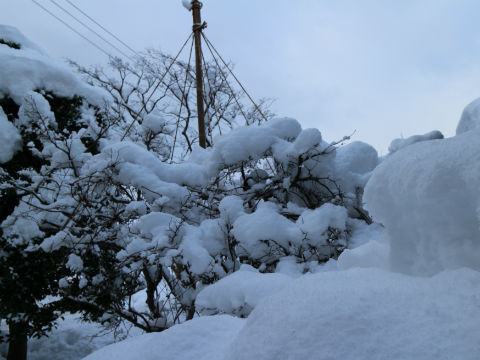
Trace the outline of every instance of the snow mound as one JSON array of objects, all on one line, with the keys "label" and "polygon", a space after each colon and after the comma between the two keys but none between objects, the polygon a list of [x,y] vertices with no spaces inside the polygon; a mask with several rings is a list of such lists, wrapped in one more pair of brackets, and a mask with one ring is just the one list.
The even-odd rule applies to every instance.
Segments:
[{"label": "snow mound", "polygon": [[459,122],[456,129],[456,134],[459,135],[465,132],[476,129],[480,128],[480,98],[473,101],[465,107],[463,111]]},{"label": "snow mound", "polygon": [[367,209],[375,220],[383,223],[391,243],[391,264],[393,270],[413,274],[423,274],[430,275],[446,269],[465,267],[480,269],[480,196],[478,189],[480,174],[480,130],[473,130],[445,140],[434,140],[413,145],[386,158],[384,162],[376,168],[365,189],[364,199]]},{"label": "snow mound", "polygon": [[[69,69],[66,65],[58,63],[47,55],[23,35],[16,29],[10,26],[0,25],[0,62],[2,65],[0,68],[0,98],[7,95],[11,97],[17,104],[21,104],[25,95],[31,91],[46,89],[52,91],[57,95],[61,96],[70,97],[74,95],[79,95],[86,98],[89,103],[96,105],[101,105],[108,97],[107,93],[100,89],[90,86],[85,83]],[[19,45],[20,49],[15,48]]]},{"label": "snow mound", "polygon": [[478,340],[478,319],[480,315],[479,296],[480,276],[478,272],[467,269],[445,272],[432,278],[419,278],[372,269],[357,269],[348,271],[326,272],[301,277],[273,296],[265,299],[256,307],[230,348],[226,360],[270,360],[285,359],[294,360],[313,359],[324,360],[328,359],[355,360],[455,359],[470,360],[478,359],[480,344]]},{"label": "snow mound", "polygon": [[411,145],[415,143],[431,140],[438,139],[443,139],[444,137],[442,133],[437,130],[435,130],[422,135],[414,135],[409,137],[405,139],[402,138],[394,139],[389,146],[390,154],[394,153],[399,150]]},{"label": "snow mound", "polygon": [[83,360],[103,360],[107,359],[124,360],[131,360],[135,359],[150,360],[166,359],[171,360],[221,360],[225,359],[224,353],[233,339],[244,324],[244,320],[225,315],[221,316],[196,318],[181,325],[175,326],[161,333],[151,333],[128,339],[122,342],[103,348],[87,357]]},{"label": "snow mound", "polygon": [[277,292],[288,284],[293,279],[288,276],[281,274],[262,274],[252,267],[248,265],[242,265],[239,270],[202,290],[198,295],[196,299],[196,306],[200,311],[214,313],[225,313],[240,316],[247,316],[256,305],[264,298]]}]

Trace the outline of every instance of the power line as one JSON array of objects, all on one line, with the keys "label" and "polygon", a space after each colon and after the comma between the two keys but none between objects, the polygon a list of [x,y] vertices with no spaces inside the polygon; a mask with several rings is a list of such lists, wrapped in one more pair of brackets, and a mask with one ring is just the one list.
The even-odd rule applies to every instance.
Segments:
[{"label": "power line", "polygon": [[46,12],[59,21],[69,28],[71,30],[88,42],[99,50],[103,53],[109,57],[113,57],[101,47],[91,40],[82,34],[66,22],[39,3],[35,0],[30,0],[34,3],[41,8]]},{"label": "power line", "polygon": [[53,0],[50,0],[51,4],[52,3],[60,9],[71,17],[80,24],[91,32],[95,34],[96,36],[108,44],[117,51],[124,56],[130,59],[130,60],[134,61],[134,59],[130,56],[126,54],[108,40],[91,28],[86,24],[80,20],[63,7]]},{"label": "power line", "polygon": [[266,122],[267,121],[268,121],[266,117],[253,99],[239,80],[230,68],[226,62],[219,53],[203,32],[200,32],[206,43],[212,55],[213,56],[214,56],[213,50],[220,59],[226,68],[230,73],[247,96],[250,100],[256,109]]},{"label": "power line", "polygon": [[148,103],[155,92],[162,83],[165,78],[176,61],[177,59],[180,55],[190,39],[193,35],[193,31],[184,43],[175,57],[171,62],[164,73],[159,81],[147,99],[140,110],[135,117],[128,127],[121,139],[121,141],[123,141],[132,127],[133,125],[137,120],[141,112],[146,108],[147,104]]},{"label": "power line", "polygon": [[91,17],[77,6],[69,0],[64,0],[67,2],[73,7],[98,26],[107,33],[114,38],[131,51],[135,54],[137,54],[137,52],[119,38],[112,33]]}]

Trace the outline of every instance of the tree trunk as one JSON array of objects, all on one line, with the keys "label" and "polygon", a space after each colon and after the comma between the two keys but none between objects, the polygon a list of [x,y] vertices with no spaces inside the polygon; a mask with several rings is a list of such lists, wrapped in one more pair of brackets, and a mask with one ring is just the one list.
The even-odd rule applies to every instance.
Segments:
[{"label": "tree trunk", "polygon": [[9,328],[10,338],[8,351],[7,360],[27,360],[27,343],[28,339],[27,334],[27,323],[10,323]]}]

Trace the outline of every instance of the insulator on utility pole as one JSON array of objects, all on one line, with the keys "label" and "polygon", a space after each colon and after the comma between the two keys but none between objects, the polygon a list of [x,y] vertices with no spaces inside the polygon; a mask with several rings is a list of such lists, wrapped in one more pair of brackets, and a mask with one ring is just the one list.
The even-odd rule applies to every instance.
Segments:
[{"label": "insulator on utility pole", "polygon": [[202,3],[197,0],[191,0],[191,7],[193,18],[193,25],[192,29],[194,33],[195,49],[196,80],[197,105],[198,123],[199,144],[202,148],[206,148],[205,114],[203,104],[204,99],[203,88],[203,76],[202,59],[201,36],[202,29],[206,27],[206,23],[202,24],[201,17],[201,13]]}]

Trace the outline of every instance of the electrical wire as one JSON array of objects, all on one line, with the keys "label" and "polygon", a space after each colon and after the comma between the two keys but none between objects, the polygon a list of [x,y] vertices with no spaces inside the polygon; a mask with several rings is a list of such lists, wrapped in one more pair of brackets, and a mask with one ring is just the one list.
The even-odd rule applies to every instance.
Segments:
[{"label": "electrical wire", "polygon": [[133,61],[135,60],[130,56],[126,54],[115,45],[98,33],[82,21],[80,20],[72,14],[66,9],[60,5],[54,0],[50,0],[50,2],[60,9],[72,18],[77,22],[94,34],[99,38],[109,45],[114,49],[124,56],[128,58]]},{"label": "electrical wire", "polygon": [[126,130],[122,137],[120,141],[123,141],[132,127],[133,125],[137,120],[140,114],[145,108],[153,95],[158,88],[161,84],[175,62],[193,35],[193,31],[184,43],[175,57],[171,62],[159,81],[139,111]]},{"label": "electrical wire", "polygon": [[139,54],[136,51],[123,41],[107,29],[104,27],[90,16],[69,0],[64,0],[67,2],[73,7],[94,23],[103,30],[118,41],[127,48],[135,54]]},{"label": "electrical wire", "polygon": [[265,121],[267,121],[267,119],[256,103],[236,76],[230,68],[226,62],[206,36],[203,32],[200,32],[213,56],[215,56],[214,55],[211,48],[213,48],[213,50],[220,59],[226,68],[230,73],[247,96],[250,100],[256,109],[258,111]]},{"label": "electrical wire", "polygon": [[50,15],[62,23],[70,29],[70,30],[74,32],[99,50],[110,58],[114,57],[106,51],[100,46],[82,34],[66,22],[46,8],[38,2],[35,0],[30,0]]}]

